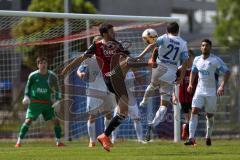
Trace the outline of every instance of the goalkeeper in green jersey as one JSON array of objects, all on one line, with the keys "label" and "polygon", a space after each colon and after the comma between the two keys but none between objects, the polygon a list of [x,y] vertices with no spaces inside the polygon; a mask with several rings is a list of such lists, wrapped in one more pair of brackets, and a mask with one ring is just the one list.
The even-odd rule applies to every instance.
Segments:
[{"label": "goalkeeper in green jersey", "polygon": [[[19,136],[16,144],[15,147],[21,147],[21,142],[22,140],[25,136],[28,130],[31,123],[38,118],[41,113],[45,121],[51,120],[53,122],[54,126],[54,130],[56,138],[56,145],[59,147],[64,146],[64,144],[60,142],[61,135],[61,131],[60,122],[55,116],[54,111],[54,107],[55,107],[60,104],[59,103],[61,98],[61,96],[58,83],[58,79],[55,73],[47,69],[48,65],[46,57],[38,57],[37,60],[37,64],[38,70],[35,71],[30,74],[25,88],[24,98],[22,102],[24,105],[28,105],[28,109],[27,109],[25,122],[21,125]],[[54,100],[56,102],[53,104]]]}]

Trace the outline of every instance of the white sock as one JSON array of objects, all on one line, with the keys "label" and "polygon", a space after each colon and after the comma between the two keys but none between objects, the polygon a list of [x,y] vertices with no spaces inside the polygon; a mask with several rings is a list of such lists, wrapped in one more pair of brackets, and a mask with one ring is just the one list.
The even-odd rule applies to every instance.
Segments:
[{"label": "white sock", "polygon": [[189,124],[189,138],[194,138],[195,137],[195,133],[198,123],[198,114],[191,114],[191,116]]},{"label": "white sock", "polygon": [[156,113],[154,118],[151,124],[154,126],[152,127],[156,127],[159,123],[164,121],[164,118],[167,111],[167,107],[163,106],[160,106],[157,112]]},{"label": "white sock", "polygon": [[55,139],[55,140],[58,145],[60,143],[60,139],[58,138]]},{"label": "white sock", "polygon": [[117,137],[118,128],[120,127],[118,127],[113,131],[112,132],[112,143],[114,143]]},{"label": "white sock", "polygon": [[212,118],[207,118],[206,125],[206,138],[210,138],[212,134],[214,122],[214,117],[210,117]]},{"label": "white sock", "polygon": [[96,140],[96,135],[95,126],[95,122],[91,123],[90,122],[88,119],[87,125],[88,133],[90,140],[90,142],[95,142]]},{"label": "white sock", "polygon": [[17,142],[17,144],[21,144],[21,139],[22,138],[18,137]]},{"label": "white sock", "polygon": [[145,91],[144,96],[142,101],[144,102],[144,103],[148,101],[148,99],[151,95],[152,93],[155,89],[155,87],[150,83]]},{"label": "white sock", "polygon": [[134,121],[134,127],[136,132],[137,138],[139,141],[143,140],[143,136],[142,125],[140,121]]},{"label": "white sock", "polygon": [[106,129],[110,123],[111,121],[111,119],[107,119],[105,116],[104,121],[104,130],[106,130]]}]

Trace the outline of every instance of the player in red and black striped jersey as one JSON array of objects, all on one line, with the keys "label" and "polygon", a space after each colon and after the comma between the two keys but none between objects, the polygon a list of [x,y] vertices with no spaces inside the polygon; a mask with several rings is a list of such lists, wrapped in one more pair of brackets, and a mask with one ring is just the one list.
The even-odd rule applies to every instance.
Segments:
[{"label": "player in red and black striped jersey", "polygon": [[[197,80],[198,78],[195,79],[193,85],[193,92],[191,93],[190,94],[187,90],[187,88],[189,84],[190,75],[191,71],[192,64],[195,56],[192,50],[189,50],[189,57],[187,61],[187,67],[185,75],[183,81],[184,82],[180,84],[179,89],[179,103],[180,103],[182,108],[181,108],[184,115],[185,121],[183,125],[182,126],[182,135],[181,135],[183,140],[186,140],[187,136],[188,138],[189,123],[191,112],[192,99],[197,85]],[[181,70],[181,65],[178,69],[177,73],[177,77],[179,77]],[[175,96],[174,99],[176,100]]]},{"label": "player in red and black striped jersey", "polygon": [[109,91],[115,94],[116,100],[119,107],[119,113],[114,116],[109,125],[106,129],[103,134],[99,135],[97,139],[102,145],[105,150],[110,151],[110,147],[111,143],[109,137],[112,131],[120,125],[122,120],[128,115],[128,96],[124,81],[125,77],[125,73],[121,68],[125,66],[120,65],[123,61],[134,59],[129,57],[129,52],[123,48],[123,46],[119,42],[115,40],[115,33],[113,29],[113,25],[109,24],[101,24],[99,28],[100,35],[104,38],[103,39],[94,43],[86,50],[84,54],[75,59],[67,66],[63,69],[62,74],[66,73],[73,68],[80,65],[82,61],[95,55],[100,69],[102,73],[105,83]]}]

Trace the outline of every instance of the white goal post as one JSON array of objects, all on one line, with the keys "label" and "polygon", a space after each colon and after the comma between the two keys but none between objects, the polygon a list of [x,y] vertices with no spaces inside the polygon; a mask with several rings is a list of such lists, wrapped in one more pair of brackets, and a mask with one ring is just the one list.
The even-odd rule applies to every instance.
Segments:
[{"label": "white goal post", "polygon": [[112,15],[94,14],[82,14],[68,13],[64,13],[46,12],[38,12],[20,11],[10,11],[0,10],[0,15],[3,16],[9,16],[28,17],[49,18],[56,18],[65,19],[63,18],[72,19],[85,19],[92,20],[90,19],[97,20],[105,20],[124,21],[130,21],[149,22],[172,22],[174,21],[179,22],[179,20],[178,18],[170,17],[164,17],[146,16],[138,16],[120,15]]},{"label": "white goal post", "polygon": [[[77,53],[81,52],[89,46],[91,38],[98,35],[97,27],[93,25],[103,22],[108,22],[116,24],[117,40],[126,40],[132,42],[130,50],[133,54],[136,54],[143,50],[144,46],[141,38],[141,34],[144,29],[152,27],[161,33],[161,34],[165,32],[165,27],[162,23],[175,21],[179,23],[179,18],[165,17],[135,16],[121,15],[112,15],[90,14],[59,13],[47,12],[10,11],[6,11],[0,10],[0,16],[1,22],[0,27],[0,31],[9,32],[6,37],[0,38],[0,55],[7,51],[11,54],[15,54],[18,53],[23,60],[26,55],[38,51],[51,52],[54,44],[56,48],[56,44],[62,46],[54,50],[53,61],[51,65],[51,69],[55,69],[55,67],[61,65],[65,62],[69,61],[69,59],[75,57]],[[69,26],[59,23],[59,25],[50,28],[46,31],[41,31],[37,30],[26,35],[17,38],[11,35],[14,27],[16,32],[18,31],[16,27],[24,17],[40,19],[47,19],[54,20],[58,19],[63,20],[69,20]],[[174,111],[174,141],[176,142],[180,141],[180,111],[179,107],[174,105],[173,107]],[[17,70],[17,74],[13,74],[14,70],[10,69],[8,70],[9,74],[0,74],[3,79],[8,79],[13,81],[20,77],[21,70]],[[75,134],[75,127],[72,132],[67,121],[65,121],[65,136],[67,139]],[[7,65],[13,65],[12,63],[8,64],[3,60],[7,60],[11,58],[10,56],[1,56],[2,66]],[[85,133],[86,133],[84,126],[80,130]],[[66,28],[69,29],[69,35],[66,34]],[[132,131],[128,128],[125,130],[129,130],[129,135]],[[32,49],[36,46],[40,47],[36,49]],[[51,22],[47,20],[47,24]],[[41,24],[42,26],[46,26],[45,24]],[[148,111],[152,111],[152,109],[148,109]],[[34,126],[38,128],[38,125]],[[32,131],[37,133],[38,131]],[[33,21],[33,26],[35,21]],[[50,46],[52,47],[45,47]]]}]

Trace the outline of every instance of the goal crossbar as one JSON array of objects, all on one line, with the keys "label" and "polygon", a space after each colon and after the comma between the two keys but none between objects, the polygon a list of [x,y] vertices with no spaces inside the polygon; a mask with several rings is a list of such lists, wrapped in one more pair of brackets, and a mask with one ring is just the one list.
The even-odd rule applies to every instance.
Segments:
[{"label": "goal crossbar", "polygon": [[178,18],[170,17],[166,17],[148,16],[137,16],[119,15],[111,15],[93,14],[85,14],[69,13],[65,13],[47,12],[39,12],[21,11],[12,11],[0,10],[0,16],[10,16],[25,17],[29,17],[48,18],[55,18],[60,19],[64,18],[73,19],[83,19],[106,20],[114,20],[119,21],[117,20],[126,21],[132,21],[151,22],[156,22],[163,21],[167,22],[178,21],[180,20]]}]

